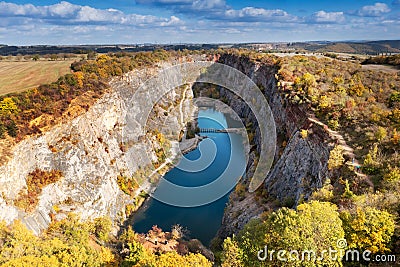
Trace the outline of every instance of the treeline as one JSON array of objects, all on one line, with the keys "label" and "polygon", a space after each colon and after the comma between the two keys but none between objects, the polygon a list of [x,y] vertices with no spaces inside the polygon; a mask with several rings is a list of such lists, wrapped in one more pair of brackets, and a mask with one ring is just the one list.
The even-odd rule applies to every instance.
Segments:
[{"label": "treeline", "polygon": [[129,45],[88,45],[66,46],[50,46],[46,45],[30,46],[9,46],[0,44],[0,55],[6,56],[11,55],[15,56],[19,54],[23,55],[40,54],[38,55],[67,53],[78,54],[87,54],[92,52],[99,53],[125,53],[150,52],[159,50],[174,51],[179,51],[188,50],[192,51],[199,50],[203,50],[218,49],[220,45],[216,44],[168,44]]},{"label": "treeline", "polygon": [[[6,133],[10,136],[16,138],[17,141],[28,135],[41,133],[41,128],[56,124],[63,115],[74,116],[74,114],[67,114],[72,100],[84,95],[89,95],[93,101],[101,97],[108,87],[108,80],[112,77],[121,75],[136,68],[149,66],[159,61],[168,59],[171,55],[167,52],[162,50],[158,50],[153,52],[141,52],[132,54],[120,53],[96,56],[95,54],[89,54],[89,59],[75,62],[71,65],[72,73],[60,77],[57,81],[50,84],[45,84],[21,93],[16,93],[3,96],[0,96],[0,138],[4,138]],[[87,110],[91,104],[81,101],[80,106],[82,110]]]},{"label": "treeline", "polygon": [[371,57],[362,62],[362,64],[378,64],[391,65],[399,67],[400,65],[400,54],[396,55],[388,56],[381,56]]},{"label": "treeline", "polygon": [[34,60],[32,61],[45,60],[53,61],[58,60],[64,60],[76,58],[81,58],[85,60],[86,56],[81,54],[65,53],[59,53],[57,54],[46,54],[42,55],[36,54],[28,54],[26,55],[18,54],[14,56],[10,55],[4,56],[0,56],[0,61],[27,61]]}]

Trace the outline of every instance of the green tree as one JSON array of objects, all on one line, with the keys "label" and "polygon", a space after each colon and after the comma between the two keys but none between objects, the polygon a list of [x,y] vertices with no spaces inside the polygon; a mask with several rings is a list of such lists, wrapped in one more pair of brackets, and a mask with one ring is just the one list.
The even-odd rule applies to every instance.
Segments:
[{"label": "green tree", "polygon": [[[258,251],[266,246],[269,251],[276,250],[274,251],[282,250],[286,251],[285,259],[286,258],[285,266],[315,266],[316,264],[328,266],[336,266],[340,264],[340,258],[330,257],[321,253],[324,250],[341,250],[337,246],[337,240],[341,239],[345,236],[340,218],[335,205],[327,202],[311,201],[311,202],[299,205],[297,211],[286,208],[283,208],[266,216],[265,220],[253,220],[241,231],[238,237],[238,243],[243,252],[243,261],[246,266],[260,266],[279,265],[283,262],[278,260],[276,254],[271,258],[269,253],[265,262],[260,262],[256,256]],[[299,251],[299,255],[288,255],[291,250]],[[302,251],[313,251],[315,254],[304,253],[304,261],[302,258]],[[324,256],[319,259],[319,256]]]},{"label": "green tree", "polygon": [[102,241],[105,242],[109,241],[109,235],[111,231],[112,223],[111,219],[108,217],[99,217],[94,220],[94,232],[97,238],[98,238]]},{"label": "green tree", "polygon": [[315,87],[317,83],[315,77],[310,73],[308,72],[303,75],[302,76],[295,79],[294,86],[300,94],[301,93],[305,93],[305,95],[311,99],[314,99],[316,96],[316,89]]},{"label": "green tree", "polygon": [[95,267],[106,266],[110,266],[115,263],[115,258],[109,249],[99,245],[93,246],[94,242],[90,237],[93,233],[89,231],[90,228],[88,223],[80,223],[78,217],[74,216],[70,216],[66,219],[62,220],[57,223],[52,223],[47,231],[41,235],[37,236],[27,229],[25,225],[16,220],[11,225],[7,226],[0,222],[0,262],[0,266],[57,266],[61,267],[80,266],[91,266]]},{"label": "green tree", "polygon": [[122,266],[131,266],[136,264],[140,261],[142,261],[146,260],[146,252],[143,246],[138,242],[134,240],[128,243],[127,244],[127,249],[129,250],[128,254],[121,265]]},{"label": "green tree", "polygon": [[390,107],[398,106],[400,102],[400,92],[394,92],[394,94],[393,92],[389,98],[389,103]]},{"label": "green tree", "polygon": [[182,256],[175,252],[168,252],[158,256],[153,254],[148,254],[141,259],[135,266],[142,267],[178,267],[176,266],[183,267],[212,267],[212,265],[203,255],[199,254],[193,254],[191,253],[187,255]]},{"label": "green tree", "polygon": [[380,142],[385,139],[387,135],[387,131],[386,128],[379,126],[374,135],[378,142]]}]

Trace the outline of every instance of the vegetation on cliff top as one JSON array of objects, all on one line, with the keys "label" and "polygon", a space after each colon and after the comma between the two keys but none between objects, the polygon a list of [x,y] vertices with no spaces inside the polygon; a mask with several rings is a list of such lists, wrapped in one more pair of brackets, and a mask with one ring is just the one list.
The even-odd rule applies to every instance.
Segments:
[{"label": "vegetation on cliff top", "polygon": [[[57,81],[50,84],[45,84],[21,93],[16,93],[0,96],[0,138],[5,137],[5,133],[14,138],[18,141],[29,135],[41,133],[44,129],[57,123],[65,117],[69,119],[78,115],[89,108],[108,88],[108,80],[114,76],[119,76],[135,68],[145,67],[153,64],[159,61],[168,59],[170,54],[165,51],[143,52],[132,54],[121,53],[106,55],[100,55],[96,58],[75,62],[71,64],[72,73],[60,77]],[[85,101],[71,101],[86,96]]]}]

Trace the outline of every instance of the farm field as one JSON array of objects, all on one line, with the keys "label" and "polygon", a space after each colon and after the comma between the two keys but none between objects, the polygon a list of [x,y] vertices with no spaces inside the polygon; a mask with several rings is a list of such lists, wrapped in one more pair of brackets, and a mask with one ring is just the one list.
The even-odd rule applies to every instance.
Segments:
[{"label": "farm field", "polygon": [[44,83],[48,83],[56,81],[60,76],[70,72],[70,64],[75,60],[49,61],[43,61],[22,61],[18,62],[12,61],[0,61],[0,95],[27,90]]}]

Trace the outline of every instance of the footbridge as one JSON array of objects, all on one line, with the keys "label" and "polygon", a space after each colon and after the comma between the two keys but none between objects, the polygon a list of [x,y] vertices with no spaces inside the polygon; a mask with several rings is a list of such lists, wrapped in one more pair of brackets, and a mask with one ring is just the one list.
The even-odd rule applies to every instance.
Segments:
[{"label": "footbridge", "polygon": [[207,128],[200,128],[200,133],[234,133],[241,134],[243,131],[243,129],[239,128],[227,128],[223,129]]}]

